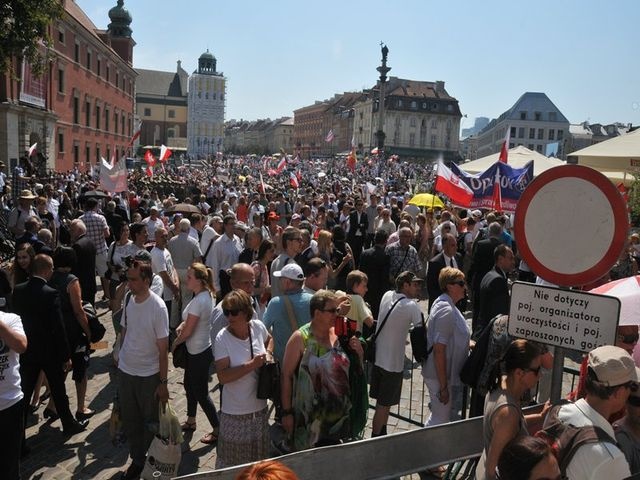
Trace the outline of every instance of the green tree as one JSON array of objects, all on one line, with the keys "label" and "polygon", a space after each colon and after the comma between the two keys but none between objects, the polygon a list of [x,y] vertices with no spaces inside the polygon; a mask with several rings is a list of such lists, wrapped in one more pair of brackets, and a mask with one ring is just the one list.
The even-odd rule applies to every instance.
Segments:
[{"label": "green tree", "polygon": [[632,226],[640,226],[640,180],[636,179],[631,186],[628,193],[628,204],[630,208],[630,218]]},{"label": "green tree", "polygon": [[46,62],[50,57],[50,50],[51,40],[48,30],[48,26],[62,15],[63,10],[61,0],[3,0],[0,4],[0,72],[14,73],[12,58],[17,57],[23,57],[31,64],[33,72],[40,75],[45,69]]}]

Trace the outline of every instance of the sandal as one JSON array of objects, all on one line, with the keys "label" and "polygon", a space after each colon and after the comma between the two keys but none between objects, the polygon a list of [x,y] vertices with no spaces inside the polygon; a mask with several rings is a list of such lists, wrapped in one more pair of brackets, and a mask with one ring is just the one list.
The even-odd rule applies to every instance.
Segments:
[{"label": "sandal", "polygon": [[184,431],[195,431],[196,429],[196,421],[191,422],[185,421],[181,426],[181,430]]},{"label": "sandal", "polygon": [[218,435],[214,432],[211,432],[202,437],[200,441],[201,443],[209,445],[217,443],[218,439]]}]

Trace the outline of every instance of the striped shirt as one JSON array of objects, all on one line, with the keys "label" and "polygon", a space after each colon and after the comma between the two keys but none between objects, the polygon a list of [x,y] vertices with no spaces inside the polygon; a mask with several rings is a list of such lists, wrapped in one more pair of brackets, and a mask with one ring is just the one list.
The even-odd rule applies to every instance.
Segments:
[{"label": "striped shirt", "polygon": [[97,254],[105,254],[108,250],[108,249],[105,237],[105,229],[108,229],[108,225],[104,216],[94,211],[88,211],[78,218],[84,222],[87,231],[86,235],[95,245]]}]

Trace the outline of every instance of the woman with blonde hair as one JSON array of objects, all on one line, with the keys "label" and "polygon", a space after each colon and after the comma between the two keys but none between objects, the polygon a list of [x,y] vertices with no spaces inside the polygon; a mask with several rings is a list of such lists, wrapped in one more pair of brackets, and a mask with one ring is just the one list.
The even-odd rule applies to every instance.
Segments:
[{"label": "woman with blonde hair", "polygon": [[258,369],[267,362],[267,353],[273,351],[272,339],[262,321],[252,319],[253,314],[252,299],[246,292],[239,290],[231,290],[222,301],[223,312],[229,324],[219,332],[215,341],[215,364],[219,381],[224,387],[221,394],[220,436],[217,448],[216,469],[252,462],[266,458],[269,453],[268,409],[266,400],[257,398],[258,380]]},{"label": "woman with blonde hair", "polygon": [[186,343],[186,364],[184,376],[184,384],[187,400],[187,420],[182,426],[183,430],[190,431],[196,431],[196,408],[199,403],[213,430],[201,439],[201,443],[210,444],[217,442],[219,422],[215,407],[208,392],[208,382],[209,368],[213,359],[211,344],[209,320],[214,306],[213,293],[213,272],[202,263],[194,263],[187,269],[186,284],[187,288],[193,292],[193,298],[182,312],[182,322],[176,330],[177,336],[172,346],[172,353],[180,343]]}]

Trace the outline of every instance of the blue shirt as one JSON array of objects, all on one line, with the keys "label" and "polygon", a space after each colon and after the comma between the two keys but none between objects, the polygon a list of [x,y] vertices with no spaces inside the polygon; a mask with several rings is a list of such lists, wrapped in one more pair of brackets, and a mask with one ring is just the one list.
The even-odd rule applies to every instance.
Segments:
[{"label": "blue shirt", "polygon": [[285,303],[284,298],[288,298],[291,302],[296,324],[298,328],[310,322],[311,318],[310,313],[310,300],[312,295],[301,290],[295,293],[285,294],[272,298],[268,304],[263,317],[263,322],[269,331],[270,329],[274,340],[274,355],[282,365],[285,348],[288,341],[293,332],[291,324]]}]

